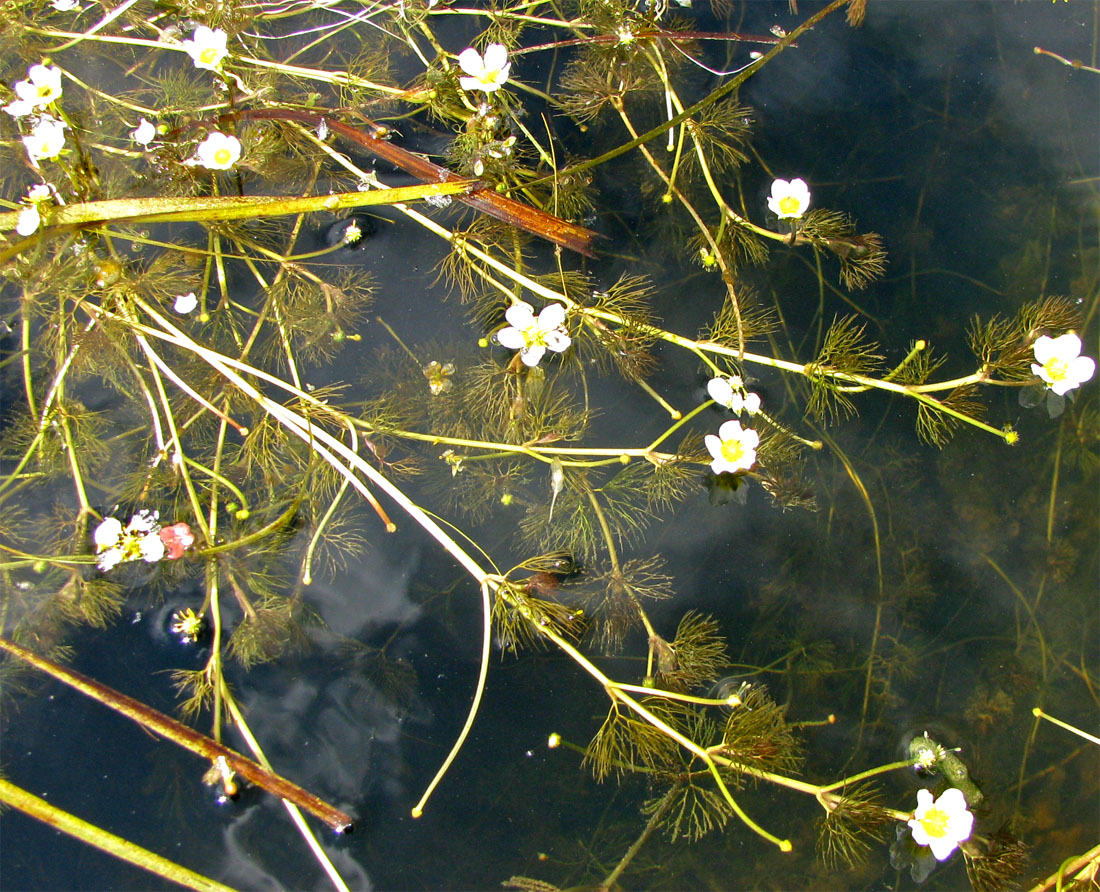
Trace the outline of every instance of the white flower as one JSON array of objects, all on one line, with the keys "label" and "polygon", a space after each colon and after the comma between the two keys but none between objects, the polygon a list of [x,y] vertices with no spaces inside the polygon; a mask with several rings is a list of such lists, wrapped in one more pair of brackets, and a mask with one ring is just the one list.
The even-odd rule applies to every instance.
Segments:
[{"label": "white flower", "polygon": [[213,29],[201,24],[195,31],[192,39],[183,41],[182,46],[193,60],[195,67],[215,71],[219,70],[222,62],[228,54],[227,47],[227,33],[221,29]]},{"label": "white flower", "polygon": [[1063,396],[1070,390],[1091,379],[1095,371],[1095,361],[1086,356],[1081,356],[1082,342],[1075,333],[1070,332],[1054,339],[1044,335],[1036,339],[1033,346],[1036,362],[1031,365],[1032,372],[1046,382],[1050,390],[1058,396]]},{"label": "white flower", "polygon": [[758,394],[745,392],[742,380],[737,375],[730,378],[722,377],[714,378],[709,381],[707,387],[710,397],[717,403],[739,414],[743,411],[754,414],[760,410],[761,400]]},{"label": "white flower", "polygon": [[186,163],[193,164],[200,164],[208,169],[217,170],[227,170],[233,167],[241,156],[242,147],[240,141],[234,136],[215,131],[209,134],[203,142],[197,147],[196,157]]},{"label": "white flower", "polygon": [[198,301],[195,292],[190,292],[185,294],[181,294],[175,297],[173,308],[176,313],[183,315],[189,314],[195,310],[198,305]]},{"label": "white flower", "polygon": [[105,518],[92,534],[98,556],[97,565],[101,571],[108,571],[120,563],[141,560],[151,563],[162,560],[165,555],[165,544],[160,535],[159,514],[155,511],[143,509],[133,515],[125,528],[117,518],[111,517]]},{"label": "white flower", "polygon": [[17,99],[4,108],[13,117],[22,117],[40,109],[56,101],[62,95],[61,70],[55,66],[46,66],[40,64],[29,67],[28,79],[16,82],[13,86]]},{"label": "white flower", "polygon": [[949,857],[959,844],[970,838],[974,818],[967,808],[967,804],[963,793],[955,788],[949,788],[934,802],[932,792],[926,789],[917,790],[918,806],[912,819],[908,821],[913,839],[917,844],[930,847],[937,860],[942,861]]},{"label": "white flower", "polygon": [[571,340],[564,326],[565,310],[561,304],[552,303],[543,308],[536,320],[533,307],[520,300],[508,308],[504,316],[510,325],[497,332],[497,340],[503,347],[520,350],[522,363],[531,367],[536,366],[548,349],[554,352],[563,352],[570,346]]},{"label": "white flower", "polygon": [[468,76],[460,77],[460,86],[466,90],[482,90],[488,93],[496,91],[507,81],[510,68],[507,50],[503,45],[495,43],[488,46],[483,57],[472,47],[465,49],[458,57],[459,66]]},{"label": "white flower", "polygon": [[38,230],[41,221],[41,216],[39,211],[37,205],[31,205],[20,210],[17,220],[16,231],[20,236],[28,237]]},{"label": "white flower", "polygon": [[156,135],[156,127],[146,119],[142,117],[137,128],[130,132],[131,138],[138,144],[146,148]]},{"label": "white flower", "polygon": [[37,167],[39,161],[53,159],[61,152],[65,144],[64,130],[67,125],[62,122],[51,117],[45,116],[40,119],[33,129],[31,134],[22,136],[22,140],[32,164]]},{"label": "white flower", "polygon": [[760,439],[758,433],[752,429],[743,428],[738,420],[729,420],[722,424],[717,435],[708,434],[705,438],[705,443],[713,458],[711,469],[715,474],[730,473],[751,469],[756,461],[756,450]]},{"label": "white flower", "polygon": [[799,178],[788,182],[782,179],[774,180],[771,187],[771,193],[767,203],[769,209],[781,219],[796,219],[801,218],[810,205],[811,195],[806,182]]},{"label": "white flower", "polygon": [[60,12],[67,12],[79,9],[79,4],[78,0],[53,0],[51,6],[56,10]]}]

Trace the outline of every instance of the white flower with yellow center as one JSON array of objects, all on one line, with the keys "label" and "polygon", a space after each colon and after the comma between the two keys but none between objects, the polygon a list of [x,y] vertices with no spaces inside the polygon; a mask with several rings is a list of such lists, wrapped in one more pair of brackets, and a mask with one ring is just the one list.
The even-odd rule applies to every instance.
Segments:
[{"label": "white flower with yellow center", "polygon": [[564,326],[565,310],[561,304],[552,303],[543,308],[536,319],[532,305],[519,300],[507,309],[505,317],[509,325],[497,333],[497,342],[509,349],[520,350],[521,361],[531,367],[537,366],[547,349],[559,353],[567,350],[572,341]]},{"label": "white flower with yellow center", "polygon": [[157,512],[143,509],[132,516],[125,529],[117,518],[107,517],[98,525],[93,534],[97,556],[97,565],[101,571],[109,571],[120,563],[141,560],[151,563],[159,561],[165,557],[165,546],[160,536],[160,526]]},{"label": "white flower with yellow center", "polygon": [[232,168],[241,157],[242,149],[240,141],[234,136],[215,131],[209,134],[203,142],[199,144],[196,150],[196,157],[185,163],[193,165],[198,164],[213,170],[227,170]]},{"label": "white flower with yellow center", "polygon": [[487,47],[483,56],[473,47],[465,49],[458,57],[459,66],[468,76],[460,76],[460,86],[466,90],[480,90],[490,93],[499,89],[508,79],[510,67],[507,50],[502,44],[493,43]]},{"label": "white flower with yellow center", "polygon": [[1036,339],[1033,346],[1036,362],[1031,365],[1032,372],[1043,380],[1054,394],[1062,397],[1070,390],[1091,379],[1095,371],[1095,361],[1086,356],[1081,356],[1082,342],[1075,333],[1071,332],[1054,338],[1043,335]]},{"label": "white flower with yellow center", "polygon": [[711,469],[715,474],[730,473],[751,469],[756,462],[756,450],[760,440],[759,435],[754,429],[744,428],[738,420],[729,420],[722,424],[717,435],[708,434],[705,438],[705,445],[712,456]]},{"label": "white flower with yellow center", "polygon": [[228,54],[227,45],[227,33],[221,29],[212,29],[201,24],[194,32],[192,39],[183,41],[182,46],[191,57],[195,67],[216,71],[220,70],[221,63]]},{"label": "white flower with yellow center", "polygon": [[771,193],[767,203],[769,209],[781,219],[797,219],[802,217],[810,205],[811,195],[807,185],[804,180],[799,178],[789,181],[778,179],[774,180],[771,187]]},{"label": "white flower with yellow center", "polygon": [[715,377],[708,382],[707,389],[710,396],[715,402],[738,414],[744,411],[754,415],[760,410],[761,402],[759,395],[745,391],[742,379],[738,376],[730,377]]},{"label": "white flower with yellow center", "polygon": [[62,71],[57,67],[38,64],[29,67],[27,80],[16,82],[13,86],[17,99],[5,107],[5,111],[14,117],[22,117],[45,107],[59,99],[62,94]]},{"label": "white flower with yellow center", "polygon": [[65,147],[65,138],[64,131],[67,125],[61,121],[45,116],[39,120],[29,135],[24,135],[22,139],[30,161],[36,168],[40,160],[51,160],[57,157]]},{"label": "white flower with yellow center", "polygon": [[961,791],[951,787],[933,802],[933,794],[927,789],[917,790],[918,806],[908,824],[912,831],[913,840],[920,845],[929,847],[937,860],[942,861],[949,857],[960,844],[970,838],[974,818],[968,809],[965,797]]}]

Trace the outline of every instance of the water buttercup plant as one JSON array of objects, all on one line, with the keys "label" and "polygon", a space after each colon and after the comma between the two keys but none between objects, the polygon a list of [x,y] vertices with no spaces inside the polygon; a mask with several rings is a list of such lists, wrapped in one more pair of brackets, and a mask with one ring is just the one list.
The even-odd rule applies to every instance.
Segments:
[{"label": "water buttercup plant", "polygon": [[[474,641],[477,668],[462,703],[446,702],[455,738],[402,764],[401,810],[428,816],[438,791],[481,802],[469,779],[484,771],[496,801],[538,794],[488,755],[466,759],[496,656],[551,654],[519,665],[548,704],[555,763],[539,777],[566,801],[582,791],[581,767],[636,800],[614,832],[546,880],[512,877],[520,889],[582,883],[613,889],[661,840],[770,847],[835,880],[862,862],[962,861],[976,890],[999,887],[1021,866],[1033,733],[1019,733],[1008,718],[1069,682],[1092,695],[1096,667],[1066,632],[1092,622],[1076,585],[1090,559],[1086,487],[1095,471],[1095,257],[1079,245],[1064,297],[1043,286],[999,295],[996,312],[963,320],[878,316],[888,245],[853,218],[860,201],[808,146],[760,143],[746,85],[769,82],[775,61],[813,48],[840,12],[857,28],[875,3],[835,0],[806,11],[783,4],[789,27],[752,35],[690,4],[502,2],[496,6],[430,2],[159,7],[131,1],[108,11],[68,4],[0,10],[12,53],[4,95],[2,240],[5,402],[0,479],[0,676],[30,689],[31,666],[202,757],[202,768],[178,782],[185,799],[211,784],[225,806],[248,783],[286,800],[320,870],[337,889],[350,884],[297,808],[344,832],[350,808],[273,771],[263,747],[295,748],[263,725],[252,668],[327,647],[323,670],[404,716],[428,712],[416,683],[430,664],[440,684],[461,660],[437,640]],[[172,672],[141,681],[176,699],[181,722],[67,668],[74,624],[100,629],[164,601]],[[970,614],[922,531],[905,520],[932,493],[957,528],[951,543],[983,548],[977,569],[1003,586],[1013,621],[967,629],[960,639],[996,654],[966,682],[979,695],[960,705],[934,676]],[[352,614],[374,625],[376,604],[331,599],[365,547],[382,554],[391,540],[426,553],[410,615],[432,616],[444,632],[402,652],[407,619],[381,645],[340,622]],[[979,763],[978,749],[922,726],[899,757],[890,753],[914,718],[939,711],[1007,756]],[[1021,420],[1011,394],[1032,388],[1079,395],[1060,422]],[[1038,583],[1007,561],[1002,520],[1011,511],[1040,567]],[[80,838],[168,877],[177,868],[71,822]],[[984,481],[1013,461],[1027,464],[1007,509]],[[705,540],[685,577],[667,561],[686,528]],[[4,786],[3,799],[51,822],[61,817]],[[956,477],[916,484],[917,465],[967,469]],[[792,533],[819,507],[824,524],[803,542]],[[915,797],[880,782],[919,771]],[[760,789],[800,804],[777,814]],[[339,724],[360,721],[358,692]],[[366,802],[362,787],[335,796]],[[1072,516],[1086,532],[1062,534]]]}]

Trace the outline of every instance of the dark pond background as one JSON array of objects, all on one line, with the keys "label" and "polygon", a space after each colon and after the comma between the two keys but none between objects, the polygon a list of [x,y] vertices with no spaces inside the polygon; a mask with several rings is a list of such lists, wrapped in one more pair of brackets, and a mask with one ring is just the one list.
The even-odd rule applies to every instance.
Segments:
[{"label": "dark pond background", "polygon": [[[1038,727],[1024,761],[1035,704],[1089,731],[1097,730],[1097,478],[1063,445],[1052,548],[1045,537],[1057,438],[1095,450],[1084,409],[1097,413],[1095,379],[1060,419],[1018,405],[1014,389],[986,393],[991,424],[1017,424],[1022,443],[1013,449],[967,428],[942,452],[917,442],[913,406],[872,393],[858,398],[859,416],[827,430],[831,445],[809,463],[818,512],[781,511],[755,486],[743,504],[711,505],[704,486],[628,554],[665,556],[678,594],[653,612],[670,637],[682,612],[701,609],[720,619],[737,672],[764,684],[799,722],[837,715],[837,725],[805,731],[807,779],[824,781],[899,757],[909,735],[930,729],[961,751],[989,801],[978,825],[989,833],[1008,821],[1033,850],[1024,885],[1097,841],[1100,752],[1050,725]],[[891,363],[922,337],[949,356],[943,378],[973,370],[964,334],[971,315],[1011,314],[1026,300],[1061,293],[1097,310],[1100,77],[1033,54],[1035,44],[1095,65],[1098,8],[1088,3],[871,2],[862,30],[834,15],[744,86],[741,100],[755,110],[755,151],[773,170],[747,164],[740,173],[758,219],[772,175],[807,179],[817,205],[843,210],[883,236],[891,259],[886,278],[854,296]],[[360,817],[357,832],[339,840],[319,829],[339,870],[355,889],[491,889],[517,873],[565,886],[599,883],[643,828],[644,782],[594,784],[574,751],[545,747],[551,731],[583,747],[600,725],[607,700],[569,660],[549,651],[495,659],[481,715],[465,748],[419,822],[408,814],[461,727],[477,675],[479,593],[407,520],[392,537],[364,510],[369,551],[333,582],[315,583],[308,597],[325,622],[308,653],[230,677],[268,754],[281,773]],[[255,790],[222,807],[199,784],[200,762],[60,686],[47,683],[5,716],[0,767],[11,781],[92,822],[229,884],[248,889],[323,888],[326,882],[276,800]],[[764,827],[795,842],[795,853],[783,856],[736,822],[694,845],[652,838],[622,880],[624,888],[703,889],[915,888],[880,847],[861,870],[827,871],[813,860],[817,805],[808,797],[763,787],[742,793],[741,803]],[[602,194],[596,226],[609,237],[589,270],[608,286],[624,271],[646,273],[657,283],[655,310],[669,329],[691,335],[708,322],[723,297],[715,277],[685,264],[660,206],[640,196],[641,165],[630,158],[607,166],[594,183]],[[167,669],[200,666],[204,655],[164,633],[170,610],[202,600],[197,586],[154,605],[137,590],[114,628],[74,634],[75,668],[169,713],[175,708]],[[455,337],[433,269],[443,249],[437,240],[395,216],[364,251],[348,255],[379,282],[374,309],[412,345]],[[0,821],[0,881],[5,889],[159,888],[158,882],[10,811]],[[784,315],[780,354],[808,361],[820,316],[811,255],[781,250],[747,277]],[[642,444],[661,429],[660,412],[636,391],[614,382],[600,386],[592,444]],[[864,673],[879,600],[872,521],[835,452],[845,452],[870,491],[882,542],[886,597],[877,649],[882,669],[857,751]],[[414,668],[418,687],[405,704],[384,697],[340,643],[344,638],[382,647]],[[683,410],[703,399],[701,370],[685,352],[664,347],[653,387]],[[796,18],[784,2],[735,4],[731,28],[752,34],[793,25],[821,6],[801,0]],[[351,380],[369,394],[379,385],[362,372],[366,356],[391,342],[378,325],[366,324],[362,342],[312,381]],[[756,385],[770,410],[797,425],[799,408],[779,377],[763,370]],[[591,153],[627,138],[615,121],[573,138],[575,151]],[[1043,666],[1014,586],[1032,603],[1042,590],[1041,624],[1050,656]],[[890,805],[913,808],[915,780],[899,773],[882,782]],[[962,863],[942,864],[924,888],[966,888]],[[508,534],[519,513],[479,537],[508,566]],[[744,65],[747,47],[707,45],[711,68]],[[824,324],[852,309],[828,290],[824,296]],[[605,661],[614,677],[638,678],[640,662]],[[721,28],[706,9],[696,11],[700,31]],[[1091,316],[1085,351],[1096,356],[1096,318]],[[716,84],[700,71],[691,101]],[[460,50],[474,33],[456,31],[447,46]],[[469,344],[448,343],[456,361],[475,349]]]}]

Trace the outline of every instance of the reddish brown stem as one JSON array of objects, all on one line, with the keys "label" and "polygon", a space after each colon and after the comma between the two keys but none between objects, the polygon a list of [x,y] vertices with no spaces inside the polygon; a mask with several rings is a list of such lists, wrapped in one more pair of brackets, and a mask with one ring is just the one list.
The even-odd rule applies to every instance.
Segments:
[{"label": "reddish brown stem", "polygon": [[132,698],[66,667],[44,658],[4,638],[0,638],[0,648],[51,676],[182,747],[213,762],[222,756],[231,770],[255,785],[308,811],[339,833],[348,832],[353,828],[353,818],[309,792],[236,752],[218,743],[176,720]]},{"label": "reddish brown stem", "polygon": [[[242,110],[233,117],[248,120],[279,120],[294,121],[316,127],[324,123],[329,130],[425,182],[447,182],[466,179],[420,155],[404,149],[381,137],[389,131],[368,120],[365,125],[374,132],[367,133],[328,117],[336,111],[308,111],[296,109],[273,108]],[[597,233],[491,190],[483,190],[454,197],[476,210],[586,256],[593,256],[592,243]]]}]

